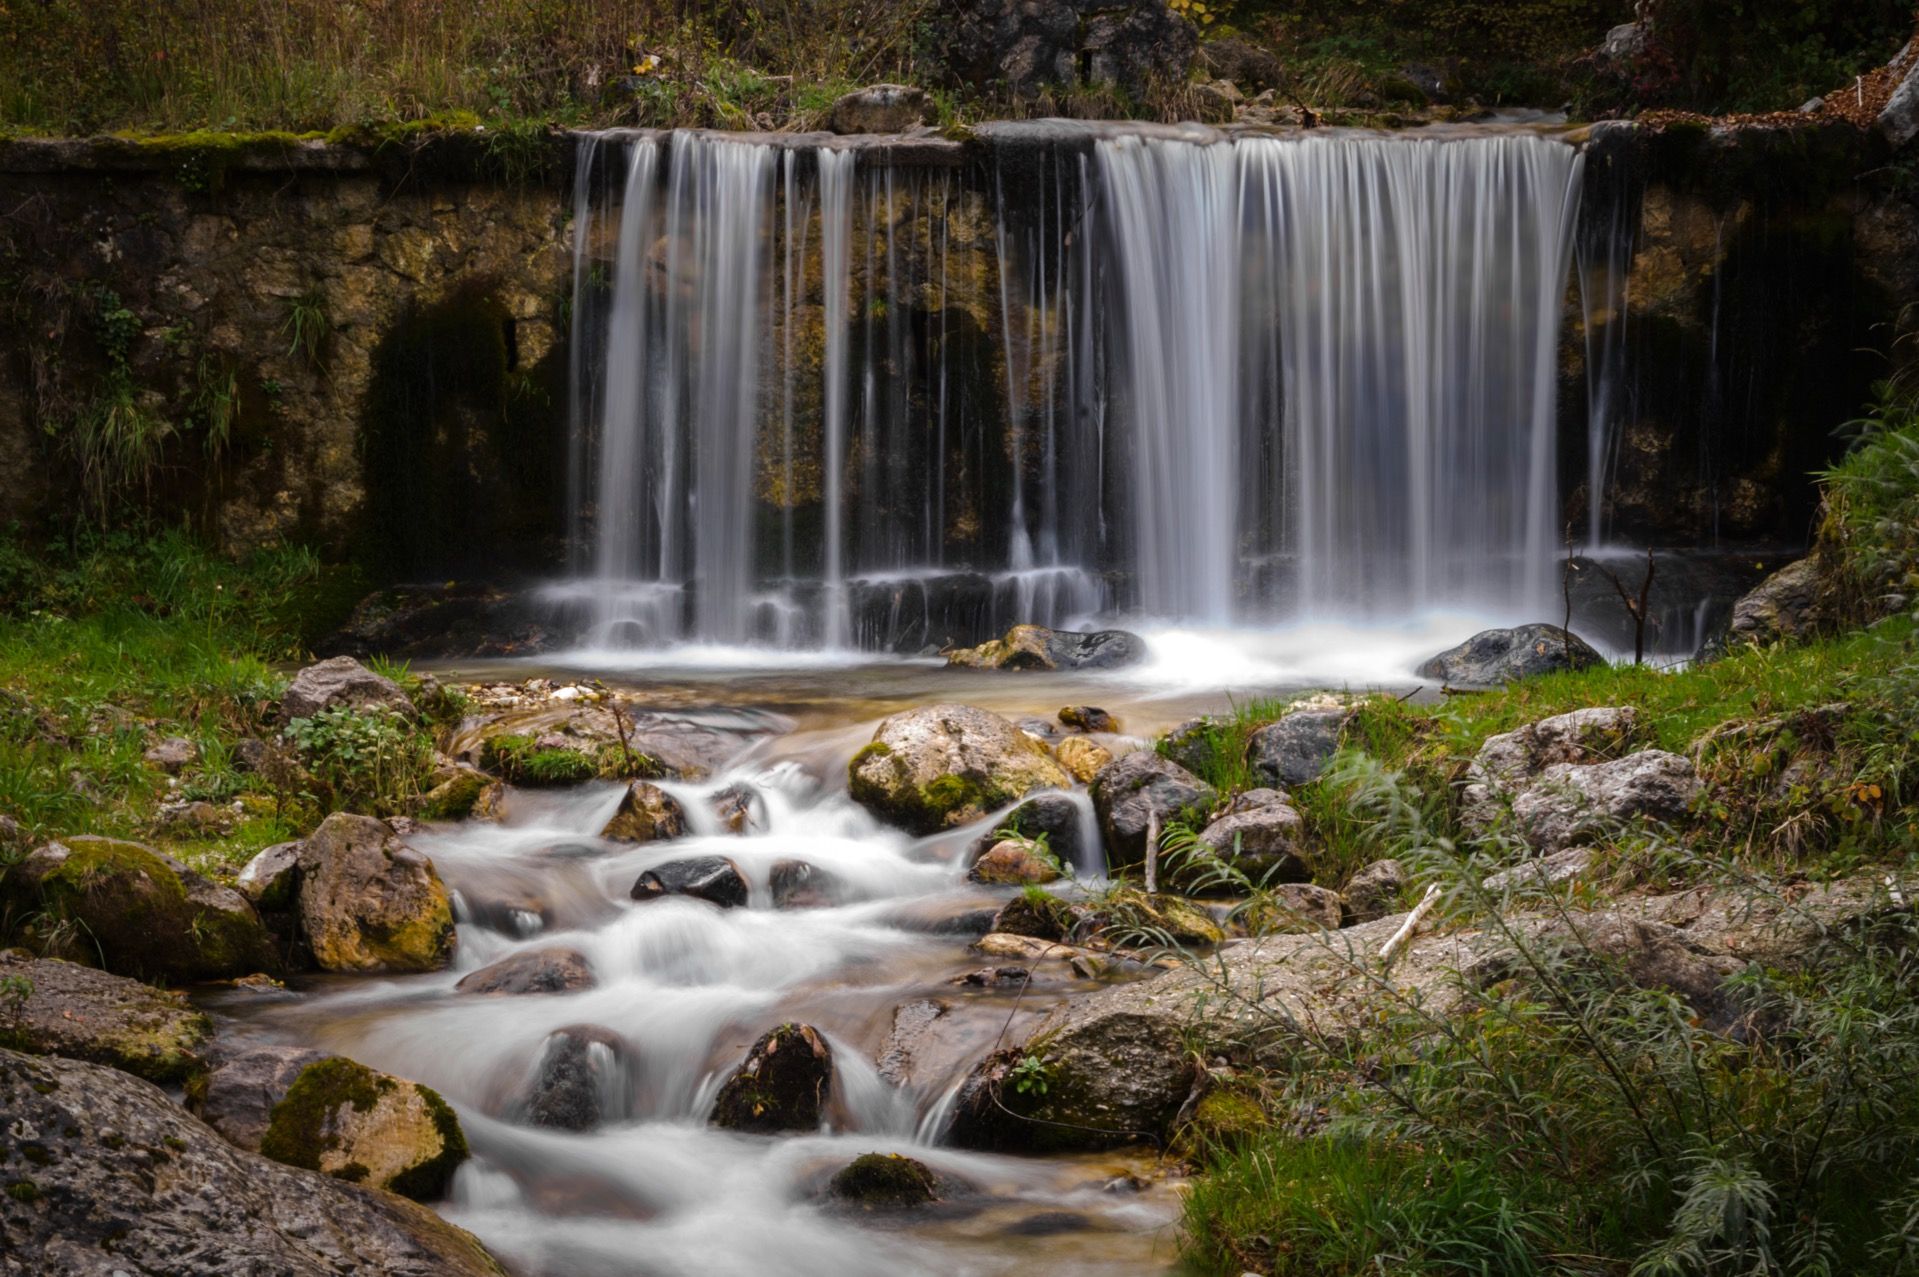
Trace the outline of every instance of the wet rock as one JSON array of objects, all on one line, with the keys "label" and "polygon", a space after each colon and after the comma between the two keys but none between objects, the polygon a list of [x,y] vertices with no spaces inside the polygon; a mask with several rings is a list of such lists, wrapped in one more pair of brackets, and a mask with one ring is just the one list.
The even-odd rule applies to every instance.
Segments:
[{"label": "wet rock", "polygon": [[842,135],[903,133],[920,125],[928,106],[926,94],[922,89],[896,84],[877,84],[858,89],[839,98],[828,111],[827,126],[830,131]]},{"label": "wet rock", "polygon": [[259,1151],[275,1161],[400,1194],[423,1202],[443,1198],[456,1169],[468,1157],[467,1143],[454,1111],[431,1089],[340,1057],[329,1057],[301,1069],[272,1111]]},{"label": "wet rock", "polygon": [[1400,911],[1401,900],[1406,888],[1408,876],[1401,862],[1394,859],[1382,859],[1371,862],[1351,878],[1344,891],[1345,915],[1347,921],[1354,923],[1368,922]]},{"label": "wet rock", "polygon": [[614,841],[629,843],[649,843],[675,839],[685,836],[688,827],[684,810],[679,801],[649,781],[634,781],[629,786],[613,816],[601,832],[601,837]]},{"label": "wet rock", "polygon": [[1254,904],[1241,911],[1234,920],[1247,932],[1254,935],[1294,934],[1340,929],[1344,920],[1343,902],[1339,894],[1327,888],[1305,882],[1292,882],[1274,885]]},{"label": "wet rock", "polygon": [[1062,741],[1055,747],[1055,755],[1062,767],[1078,782],[1088,784],[1114,759],[1111,751],[1088,736],[1072,736]]},{"label": "wet rock", "polygon": [[1090,788],[1109,866],[1115,871],[1134,867],[1144,862],[1148,824],[1155,819],[1162,834],[1175,820],[1197,825],[1216,801],[1217,791],[1175,763],[1150,752],[1138,751],[1119,758],[1100,773]]},{"label": "wet rock", "polygon": [[17,950],[0,952],[0,979],[27,981],[30,989],[18,1003],[11,995],[0,995],[0,1047],[36,1054],[56,1055],[106,1065],[158,1083],[178,1084],[205,1070],[212,1027],[206,1016],[192,1008],[183,995],[160,990],[140,982],[57,959],[34,959]]},{"label": "wet rock", "polygon": [[170,775],[177,775],[199,759],[199,749],[196,743],[184,737],[169,737],[157,743],[146,751],[143,756],[145,761]]},{"label": "wet rock", "polygon": [[[1281,802],[1232,813],[1206,825],[1198,840],[1222,860],[1233,866],[1255,883],[1302,881],[1311,875],[1303,857],[1304,822],[1299,812],[1288,803]],[[1176,881],[1185,882],[1187,875],[1175,873]]]},{"label": "wet rock", "polygon": [[911,1085],[915,1058],[925,1045],[934,1026],[948,1011],[946,1004],[930,999],[921,999],[895,1007],[892,1030],[875,1063],[880,1076],[893,1086]]},{"label": "wet rock", "polygon": [[524,1109],[524,1118],[530,1125],[573,1131],[587,1131],[622,1115],[624,1107],[616,1093],[622,1084],[625,1044],[618,1035],[597,1025],[579,1025],[556,1030],[545,1042]]},{"label": "wet rock", "polygon": [[430,860],[398,839],[386,823],[367,817],[340,812],[328,817],[305,842],[299,857],[298,913],[316,964],[326,971],[398,972],[438,970],[452,958],[456,940],[449,896]]},{"label": "wet rock", "polygon": [[236,878],[237,889],[261,911],[282,912],[292,909],[296,901],[299,877],[299,859],[303,844],[299,842],[286,842],[270,846],[255,855],[241,870]]},{"label": "wet rock", "polygon": [[1057,631],[1034,625],[1017,625],[1001,638],[971,648],[946,651],[948,666],[1018,671],[1031,670],[1105,670],[1136,664],[1145,659],[1147,646],[1139,636],[1119,629],[1089,632]]},{"label": "wet rock", "polygon": [[1809,637],[1821,623],[1820,602],[1823,583],[1816,558],[1807,557],[1779,569],[1735,602],[1722,646],[1761,645]]},{"label": "wet rock", "polygon": [[1067,706],[1058,711],[1059,721],[1066,726],[1083,732],[1116,733],[1121,729],[1118,720],[1104,709],[1090,706]]},{"label": "wet rock", "polygon": [[1016,806],[991,829],[975,840],[969,852],[978,859],[1009,838],[1019,841],[1044,843],[1043,859],[1049,857],[1060,865],[1078,864],[1083,853],[1081,829],[1081,808],[1074,798],[1062,793],[1039,793]]},{"label": "wet rock", "polygon": [[1042,940],[1063,941],[1068,940],[1079,922],[1079,911],[1056,895],[1042,893],[1023,893],[1007,903],[994,915],[990,928],[991,933],[1027,936]]},{"label": "wet rock", "polygon": [[1421,664],[1416,671],[1419,677],[1439,680],[1450,685],[1493,687],[1557,671],[1583,669],[1605,664],[1604,658],[1587,643],[1556,625],[1537,623],[1514,628],[1486,630]]},{"label": "wet rock", "polygon": [[325,1052],[302,1047],[279,1045],[253,1045],[220,1055],[215,1067],[188,1091],[188,1107],[233,1146],[257,1153],[269,1127],[273,1108],[283,1100],[296,1079],[307,1067],[333,1057]]},{"label": "wet rock", "polygon": [[968,880],[993,885],[1013,885],[1042,884],[1058,880],[1062,875],[1057,861],[1043,851],[1040,844],[1024,839],[1007,839],[996,844],[973,863],[968,872]]},{"label": "wet rock", "polygon": [[1528,844],[1540,852],[1554,852],[1622,823],[1642,819],[1674,825],[1685,818],[1700,785],[1692,763],[1686,758],[1662,750],[1645,750],[1611,762],[1588,764],[1559,764],[1547,768],[1511,801],[1514,827]]},{"label": "wet rock", "polygon": [[723,831],[735,835],[744,835],[754,826],[753,813],[757,796],[751,788],[742,784],[733,784],[708,795],[708,801]]},{"label": "wet rock", "polygon": [[324,710],[344,705],[357,710],[381,709],[411,716],[414,708],[403,690],[392,680],[372,672],[351,657],[339,656],[306,667],[297,674],[282,698],[280,714],[283,722],[310,717]]},{"label": "wet rock", "polygon": [[937,1201],[938,1179],[922,1162],[897,1154],[868,1153],[860,1156],[835,1174],[828,1185],[828,1194],[834,1199],[868,1210],[900,1210]]},{"label": "wet rock", "polygon": [[31,1271],[49,1277],[88,1277],[130,1270],[183,1277],[234,1277],[237,1273],[328,1274],[334,1277],[501,1277],[501,1270],[471,1236],[410,1201],[292,1168],[230,1146],[151,1084],[102,1066],[0,1052],[0,1129],[35,1133],[9,1146],[29,1154],[34,1201],[13,1193],[0,1200],[0,1256],[34,1256]]},{"label": "wet rock", "polygon": [[835,876],[807,862],[789,859],[775,862],[769,872],[769,887],[774,907],[781,909],[802,909],[828,907],[838,903],[843,893],[842,885]]},{"label": "wet rock", "polygon": [[822,1036],[813,1027],[789,1022],[765,1034],[752,1047],[742,1065],[722,1087],[714,1104],[713,1123],[723,1128],[756,1133],[817,1130],[833,1083],[833,1055]]},{"label": "wet rock", "polygon": [[466,762],[485,765],[491,757],[542,748],[580,755],[602,775],[624,779],[702,779],[721,769],[761,730],[748,719],[727,723],[647,708],[609,696],[561,698],[558,694],[570,689],[530,684],[520,688],[485,689],[482,693],[499,712],[460,732],[454,750]]},{"label": "wet rock", "polygon": [[1004,718],[973,707],[945,703],[892,715],[880,724],[871,743],[860,750],[849,763],[849,790],[853,799],[884,820],[921,836],[968,823],[1035,790],[1070,787],[1071,779],[1042,747]]},{"label": "wet rock", "polygon": [[1059,726],[1053,721],[1035,716],[1026,716],[1017,720],[1015,724],[1019,729],[1049,747],[1056,745],[1063,735]]},{"label": "wet rock", "polygon": [[557,946],[516,953],[466,976],[457,983],[456,989],[465,993],[485,995],[508,995],[566,993],[594,987],[598,983],[586,957],[578,949]]},{"label": "wet rock", "polygon": [[1274,722],[1255,731],[1248,740],[1247,761],[1255,773],[1270,785],[1284,787],[1305,785],[1316,779],[1339,747],[1341,733],[1351,712],[1344,708],[1314,708],[1291,711]]},{"label": "wet rock", "polygon": [[981,937],[968,948],[987,958],[1008,959],[1031,965],[1047,961],[1059,962],[1070,966],[1076,974],[1086,978],[1094,978],[1104,973],[1110,965],[1109,957],[1076,945],[1019,934],[993,932]]},{"label": "wet rock", "polygon": [[722,908],[743,907],[748,901],[748,886],[736,865],[729,859],[717,856],[702,856],[667,862],[641,874],[630,892],[632,900],[645,902],[673,896],[686,896],[706,901]]},{"label": "wet rock", "polygon": [[279,968],[278,953],[252,905],[237,891],[214,884],[171,857],[133,842],[79,835],[40,847],[0,878],[0,905],[19,919],[39,918],[21,937],[52,955],[97,962],[115,973],[146,979],[185,981],[218,979]]},{"label": "wet rock", "polygon": [[1023,987],[1030,982],[1032,975],[1030,968],[1018,966],[994,966],[980,968],[952,978],[949,983],[974,988],[1003,990]]}]

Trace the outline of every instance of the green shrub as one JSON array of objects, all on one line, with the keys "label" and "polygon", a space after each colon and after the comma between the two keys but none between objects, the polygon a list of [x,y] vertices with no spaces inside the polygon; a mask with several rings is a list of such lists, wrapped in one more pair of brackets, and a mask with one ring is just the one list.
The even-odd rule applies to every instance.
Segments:
[{"label": "green shrub", "polygon": [[316,801],[327,811],[350,809],[385,815],[403,812],[409,800],[426,790],[433,754],[431,741],[408,717],[387,709],[362,709],[341,705],[289,723],[283,732],[314,780]]}]

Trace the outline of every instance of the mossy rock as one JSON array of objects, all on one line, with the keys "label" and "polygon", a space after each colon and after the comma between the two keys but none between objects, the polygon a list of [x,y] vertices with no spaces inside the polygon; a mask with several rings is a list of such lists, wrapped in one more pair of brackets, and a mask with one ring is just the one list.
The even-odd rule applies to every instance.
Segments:
[{"label": "mossy rock", "polygon": [[1210,1091],[1197,1102],[1189,1118],[1179,1129],[1174,1140],[1174,1150],[1184,1157],[1195,1161],[1215,1150],[1235,1150],[1245,1146],[1270,1125],[1269,1118],[1255,1098],[1229,1086],[1223,1086]]},{"label": "mossy rock", "polygon": [[211,980],[280,969],[279,957],[270,936],[249,902],[238,892],[211,882],[172,858],[135,842],[93,837],[76,837],[41,847],[0,878],[0,905],[20,921],[19,936],[32,947],[47,955],[98,964],[113,972],[139,979],[171,981]]},{"label": "mossy rock", "polygon": [[417,814],[421,819],[454,821],[465,819],[472,815],[486,791],[499,783],[481,771],[462,769],[437,785],[422,797],[418,805]]},{"label": "mossy rock", "polygon": [[927,1204],[938,1199],[938,1180],[934,1173],[920,1161],[897,1154],[868,1153],[858,1157],[833,1175],[827,1191],[835,1199],[869,1210],[901,1209]]},{"label": "mossy rock", "polygon": [[998,715],[969,706],[936,705],[891,716],[881,723],[872,742],[857,752],[849,764],[849,791],[854,800],[882,819],[920,836],[972,822],[1037,790],[1070,788],[1073,780],[1038,742]]},{"label": "mossy rock", "polygon": [[0,998],[0,1046],[33,1054],[55,1055],[109,1066],[162,1085],[184,1085],[206,1069],[212,1022],[179,994],[156,989],[140,982],[57,959],[32,959],[16,952],[0,952],[0,979],[24,981],[25,993],[14,1016],[12,997]]},{"label": "mossy rock", "polygon": [[600,776],[602,767],[602,751],[590,753],[576,749],[541,745],[535,736],[510,734],[488,738],[482,748],[482,765],[509,783],[533,787],[561,787],[581,784]]},{"label": "mossy rock", "polygon": [[1036,888],[1025,891],[1001,908],[994,917],[990,932],[1025,936],[1052,942],[1063,942],[1069,939],[1079,920],[1079,911],[1065,901],[1048,892]]},{"label": "mossy rock", "polygon": [[453,956],[456,936],[449,895],[428,858],[402,843],[383,821],[337,812],[307,839],[300,854],[298,908],[302,926],[317,965],[328,971],[428,971],[443,968]]},{"label": "mossy rock", "polygon": [[1224,931],[1204,906],[1183,897],[1162,893],[1149,894],[1136,888],[1117,887],[1092,907],[1092,923],[1097,932],[1119,943],[1141,943],[1150,946],[1167,941],[1183,946],[1214,946],[1224,941]]},{"label": "mossy rock", "polygon": [[442,1199],[457,1168],[470,1154],[455,1111],[432,1089],[376,1071],[354,1061],[333,1057],[308,1066],[297,1076],[284,1097],[273,1107],[260,1152],[274,1160],[424,1201]]},{"label": "mossy rock", "polygon": [[821,1034],[811,1026],[787,1022],[765,1034],[754,1044],[740,1068],[726,1081],[714,1103],[713,1123],[723,1128],[765,1134],[789,1131],[813,1131],[819,1127],[831,1089],[834,1071],[832,1053]]}]

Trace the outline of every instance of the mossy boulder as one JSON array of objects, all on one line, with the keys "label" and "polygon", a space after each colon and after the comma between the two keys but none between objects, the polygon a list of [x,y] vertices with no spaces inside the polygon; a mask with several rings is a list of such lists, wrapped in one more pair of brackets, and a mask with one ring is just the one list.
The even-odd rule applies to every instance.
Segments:
[{"label": "mossy boulder", "polygon": [[1270,1120],[1257,1100],[1243,1091],[1222,1085],[1210,1091],[1197,1102],[1188,1118],[1175,1133],[1173,1146],[1176,1153],[1197,1161],[1210,1152],[1236,1150],[1248,1144],[1270,1125]]},{"label": "mossy boulder", "polygon": [[448,964],[455,947],[455,928],[448,894],[430,860],[401,841],[384,821],[338,812],[328,818],[304,843],[299,862],[298,914],[316,964],[326,971],[399,972],[436,970]]},{"label": "mossy boulder", "polygon": [[838,1201],[869,1210],[897,1210],[927,1204],[938,1199],[938,1178],[925,1164],[899,1154],[868,1153],[860,1156],[834,1174],[828,1185],[828,1195]]},{"label": "mossy boulder", "polygon": [[47,954],[100,965],[113,972],[141,979],[172,981],[212,980],[279,969],[279,955],[252,905],[240,893],[207,880],[170,856],[133,842],[93,837],[74,837],[39,848],[0,878],[0,906],[21,922],[20,934],[31,946]]},{"label": "mossy boulder", "polygon": [[724,1084],[716,1100],[712,1119],[715,1125],[732,1130],[760,1133],[815,1130],[819,1127],[831,1089],[834,1072],[832,1054],[822,1035],[811,1026],[787,1022],[763,1035],[753,1046],[741,1066]]},{"label": "mossy boulder", "polygon": [[688,825],[685,811],[679,801],[653,783],[641,780],[630,784],[614,814],[601,832],[601,837],[617,842],[644,843],[666,841],[686,836]]},{"label": "mossy boulder", "polygon": [[989,934],[1007,934],[1031,937],[1046,941],[1065,942],[1075,933],[1082,911],[1049,892],[1035,889],[1023,892],[1005,905],[994,915]]},{"label": "mossy boulder", "polygon": [[259,1150],[270,1159],[426,1202],[443,1197],[456,1168],[469,1157],[467,1143],[455,1113],[438,1094],[428,1088],[337,1056],[302,1068],[272,1111]]},{"label": "mossy boulder", "polygon": [[1135,947],[1156,947],[1168,943],[1183,946],[1213,946],[1225,939],[1222,928],[1202,905],[1179,896],[1163,893],[1150,893],[1130,887],[1118,887],[1106,893],[1088,910],[1092,927],[1111,941]]},{"label": "mossy boulder", "polygon": [[0,975],[20,997],[0,991],[0,1047],[36,1054],[53,1055],[103,1064],[160,1084],[182,1084],[206,1069],[212,1026],[207,1017],[189,1005],[183,995],[58,959],[34,959],[18,951],[0,952]]},{"label": "mossy boulder", "polygon": [[326,1052],[298,1046],[259,1044],[221,1052],[209,1072],[195,1079],[186,1089],[187,1107],[235,1147],[258,1153],[270,1124],[273,1108],[284,1098],[293,1083],[305,1069],[332,1057]]},{"label": "mossy boulder", "polygon": [[500,782],[479,769],[453,766],[446,774],[436,777],[432,788],[418,800],[414,813],[421,819],[454,821],[466,819],[481,811],[492,810],[498,807],[498,795],[488,793],[500,789]]},{"label": "mossy boulder", "polygon": [[907,711],[882,720],[872,740],[849,763],[849,791],[854,800],[882,819],[920,836],[972,822],[1037,790],[1070,788],[1072,780],[1040,743],[997,714],[969,706],[944,704]]}]

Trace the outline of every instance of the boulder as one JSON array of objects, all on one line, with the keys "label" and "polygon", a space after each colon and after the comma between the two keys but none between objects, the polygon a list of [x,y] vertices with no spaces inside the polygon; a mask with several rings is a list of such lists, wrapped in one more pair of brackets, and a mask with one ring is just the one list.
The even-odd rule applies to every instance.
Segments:
[{"label": "boulder", "polygon": [[1295,710],[1252,733],[1247,744],[1247,760],[1254,773],[1270,785],[1281,787],[1305,785],[1316,779],[1339,748],[1341,734],[1351,712],[1344,708],[1309,708]]},{"label": "boulder", "polygon": [[1901,149],[1919,135],[1919,60],[1915,60],[1891,95],[1875,121],[1875,128],[1895,150]]},{"label": "boulder", "polygon": [[894,84],[876,84],[853,91],[839,98],[829,110],[826,123],[831,132],[842,135],[891,134],[906,132],[920,125],[928,107],[927,94],[920,88]]},{"label": "boulder", "polygon": [[1585,840],[1618,824],[1640,819],[1672,824],[1683,821],[1700,786],[1692,761],[1667,751],[1645,750],[1611,762],[1587,764],[1559,764],[1549,767],[1512,799],[1511,808],[1515,830],[1536,852],[1551,853]]},{"label": "boulder", "polygon": [[1022,802],[973,843],[970,854],[980,858],[1010,837],[1023,841],[1043,841],[1050,856],[1062,865],[1076,865],[1084,851],[1081,827],[1081,807],[1075,799],[1064,793],[1043,792]]},{"label": "boulder", "polygon": [[1606,663],[1604,657],[1583,640],[1556,625],[1537,623],[1514,628],[1486,630],[1421,664],[1415,672],[1419,677],[1439,680],[1450,685],[1492,687],[1548,673],[1589,668]]},{"label": "boulder", "polygon": [[143,756],[145,761],[170,775],[178,775],[199,759],[199,749],[196,743],[184,737],[171,737],[162,740],[147,750]]},{"label": "boulder", "polygon": [[504,792],[502,783],[478,768],[455,764],[436,774],[432,787],[416,801],[413,811],[422,820],[456,821],[478,816],[483,818],[498,811]]},{"label": "boulder", "polygon": [[462,978],[456,986],[457,991],[480,995],[512,995],[566,993],[594,987],[597,982],[587,958],[577,949],[555,946],[515,953]]},{"label": "boulder", "polygon": [[277,951],[252,905],[238,891],[212,883],[170,856],[133,842],[80,835],[45,845],[11,868],[0,878],[0,904],[17,918],[33,920],[21,932],[29,942],[53,955],[97,962],[118,974],[163,981],[211,980],[280,969]]},{"label": "boulder", "polygon": [[617,1034],[595,1025],[579,1025],[558,1029],[546,1039],[524,1107],[523,1117],[530,1125],[573,1131],[586,1131],[624,1115],[625,1044]]},{"label": "boulder", "polygon": [[810,1026],[788,1022],[765,1034],[752,1047],[745,1060],[721,1088],[714,1105],[713,1122],[723,1128],[756,1133],[818,1130],[831,1089],[834,1071],[831,1051],[821,1034]]},{"label": "boulder", "polygon": [[1198,47],[1198,64],[1213,77],[1230,81],[1246,92],[1254,94],[1283,87],[1285,79],[1284,67],[1277,55],[1271,51],[1235,37],[1209,39]]},{"label": "boulder", "polygon": [[948,666],[1018,671],[1105,670],[1136,664],[1145,659],[1147,646],[1139,636],[1122,630],[1083,632],[1054,631],[1037,625],[1016,625],[1001,638],[973,647],[946,651]]},{"label": "boulder", "polygon": [[989,934],[1020,935],[1048,941],[1067,941],[1078,927],[1081,911],[1053,894],[1023,892],[1003,906],[992,918]]},{"label": "boulder", "polygon": [[601,837],[617,842],[646,843],[671,840],[684,836],[688,828],[684,809],[678,801],[656,785],[646,781],[634,781],[629,786],[613,816],[601,832]]},{"label": "boulder", "polygon": [[1058,711],[1058,719],[1064,725],[1082,732],[1116,733],[1121,729],[1118,720],[1104,709],[1090,706],[1067,706]]},{"label": "boulder", "polygon": [[[293,1274],[335,1277],[502,1277],[502,1271],[471,1236],[410,1201],[273,1162],[230,1146],[151,1084],[99,1065],[0,1052],[0,1128],[13,1132],[7,1151],[24,1154],[28,1165],[8,1164],[9,1192],[0,1197],[0,1267],[52,1277],[97,1277],[118,1272],[165,1273],[172,1277],[237,1277],[241,1274]],[[10,1257],[33,1256],[31,1267],[12,1265]]]},{"label": "boulder", "polygon": [[383,709],[407,715],[413,715],[413,706],[403,690],[392,680],[368,670],[352,657],[339,656],[305,667],[295,676],[281,700],[280,717],[287,722],[316,715],[324,710],[344,705],[356,710]]},{"label": "boulder", "polygon": [[971,822],[1036,790],[1071,787],[1071,779],[1040,744],[998,715],[968,706],[944,704],[898,713],[882,721],[871,740],[849,763],[850,796],[877,816],[916,834],[925,835]]},{"label": "boulder", "polygon": [[212,1070],[187,1090],[188,1107],[233,1146],[257,1153],[271,1123],[272,1111],[284,1098],[296,1079],[310,1066],[332,1057],[328,1053],[304,1047],[260,1044],[221,1054]]},{"label": "boulder", "polygon": [[968,870],[968,880],[993,885],[1013,885],[1042,884],[1058,880],[1062,876],[1058,862],[1040,852],[1039,845],[1028,840],[1015,838],[1000,842],[978,858]]},{"label": "boulder", "polygon": [[1760,645],[1809,637],[1820,625],[1820,601],[1823,583],[1816,558],[1806,557],[1779,569],[1734,603],[1723,646]]},{"label": "boulder", "polygon": [[317,965],[327,971],[398,972],[438,970],[451,960],[457,938],[448,894],[430,860],[398,839],[387,824],[374,818],[335,812],[304,843],[299,858],[298,916]]},{"label": "boulder", "polygon": [[1303,857],[1304,823],[1299,811],[1283,802],[1231,813],[1207,825],[1199,835],[1199,841],[1220,858],[1257,883],[1305,880],[1311,874]]},{"label": "boulder", "polygon": [[868,1153],[860,1156],[834,1174],[828,1185],[827,1194],[838,1201],[867,1210],[898,1210],[926,1204],[937,1200],[938,1179],[922,1162],[897,1154]]},{"label": "boulder", "polygon": [[1060,742],[1055,749],[1055,758],[1074,780],[1088,784],[1114,759],[1111,751],[1088,736],[1071,736]]},{"label": "boulder", "polygon": [[255,855],[241,870],[235,879],[238,890],[262,912],[284,912],[293,909],[297,897],[299,859],[303,844],[299,842],[285,842],[270,846]]},{"label": "boulder", "polygon": [[1119,758],[1099,774],[1090,790],[1110,869],[1118,871],[1144,862],[1148,826],[1156,818],[1162,834],[1175,820],[1198,826],[1218,798],[1215,790],[1177,764],[1150,752],[1138,751]]},{"label": "boulder", "polygon": [[1350,879],[1343,894],[1345,920],[1352,923],[1368,922],[1400,911],[1400,903],[1408,881],[1408,876],[1403,865],[1396,859],[1381,859],[1369,863]]},{"label": "boulder", "polygon": [[454,1111],[431,1089],[340,1057],[328,1057],[301,1068],[270,1113],[259,1151],[272,1160],[428,1202],[443,1197],[457,1168],[469,1156],[465,1138]]},{"label": "boulder", "polygon": [[1158,742],[1156,748],[1159,755],[1198,775],[1213,770],[1221,764],[1233,761],[1221,753],[1225,723],[1217,718],[1206,716],[1185,721],[1168,731]]},{"label": "boulder", "polygon": [[[160,1084],[182,1084],[205,1069],[212,1026],[207,1017],[190,1006],[183,995],[159,990],[140,982],[57,959],[34,959],[15,949],[0,952],[0,1005],[0,1047],[36,1054],[56,1055],[106,1065]],[[24,989],[23,998],[9,992]]]},{"label": "boulder", "polygon": [[1195,26],[1158,0],[1113,7],[1094,0],[1075,0],[1049,5],[1008,5],[999,0],[956,0],[940,8],[934,18],[929,44],[944,80],[959,85],[1001,85],[1013,98],[1030,99],[1050,90],[1080,85],[1110,85],[1137,100],[1156,87],[1176,86],[1186,81],[1198,42]]},{"label": "boulder", "polygon": [[641,873],[630,892],[631,899],[644,902],[675,896],[685,896],[703,900],[723,908],[742,907],[748,902],[748,885],[735,863],[723,856],[701,856],[667,862]]},{"label": "boulder", "polygon": [[1629,707],[1591,707],[1552,716],[1488,738],[1480,747],[1468,772],[1469,785],[1464,797],[1468,809],[1483,799],[1488,791],[1522,785],[1552,765],[1588,763],[1619,755],[1639,737],[1640,727],[1637,709]]},{"label": "boulder", "polygon": [[784,859],[774,863],[769,872],[769,890],[775,909],[799,909],[827,907],[838,903],[844,893],[842,885],[835,876],[807,862]]}]

